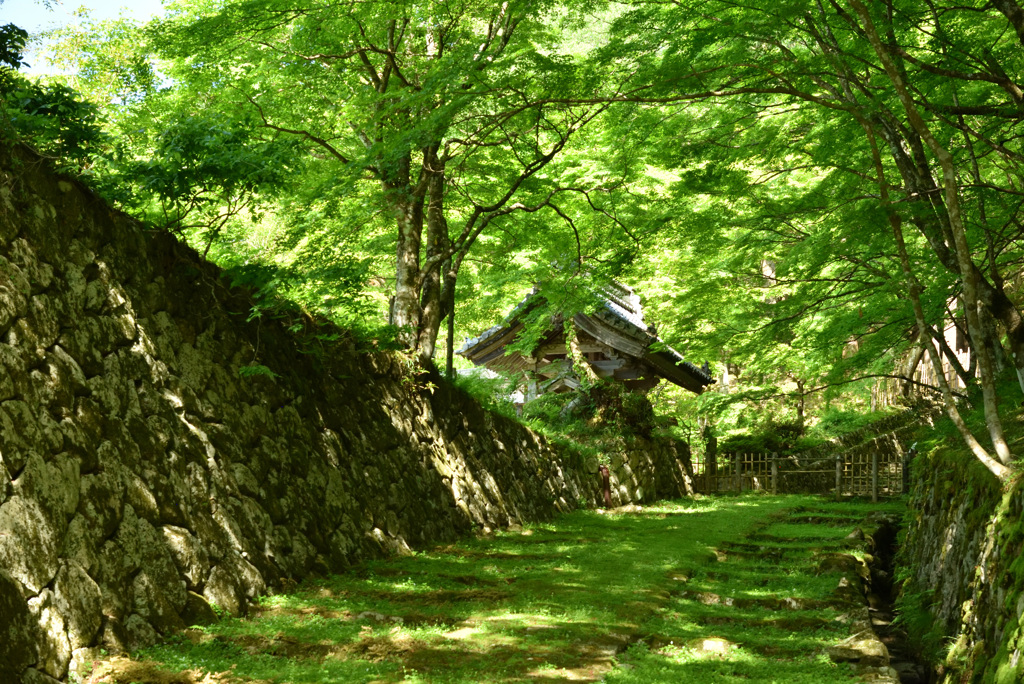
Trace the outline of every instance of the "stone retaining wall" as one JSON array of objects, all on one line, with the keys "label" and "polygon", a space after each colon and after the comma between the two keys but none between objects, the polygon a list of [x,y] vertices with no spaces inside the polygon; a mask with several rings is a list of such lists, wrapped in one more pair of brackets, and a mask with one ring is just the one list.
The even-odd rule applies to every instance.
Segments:
[{"label": "stone retaining wall", "polygon": [[[666,498],[675,498],[694,493],[692,466],[688,446],[684,443],[666,438],[648,440],[637,440],[616,450],[609,454],[610,488],[613,506],[619,506]],[[591,463],[586,468],[587,472],[593,472],[597,464]]]},{"label": "stone retaining wall", "polygon": [[[906,578],[904,602],[910,610],[929,609],[935,623],[930,632],[923,635],[940,649],[927,655],[940,658],[936,665],[944,684],[971,682],[1017,683],[1024,680],[1024,629],[1024,490],[1020,478],[1005,491],[991,474],[959,444],[951,444],[918,456],[911,464],[912,487],[908,510],[906,535],[899,554],[900,575]],[[905,623],[911,626],[921,621],[911,614]]]},{"label": "stone retaining wall", "polygon": [[[409,550],[470,532],[536,520],[599,500],[597,464],[562,452],[519,424],[485,411],[475,401],[430,374],[413,375],[400,355],[358,353],[350,342],[323,342],[322,332],[336,333],[299,317],[308,332],[296,336],[268,318],[248,321],[252,303],[246,293],[227,287],[218,270],[165,232],[148,232],[76,182],[56,177],[26,150],[0,149],[0,681],[45,682],[64,679],[103,648],[113,651],[140,648],[189,624],[215,619],[211,606],[242,615],[253,597],[311,575],[339,570],[362,559]],[[639,444],[616,467],[616,504],[687,493],[685,455],[663,445]]]}]

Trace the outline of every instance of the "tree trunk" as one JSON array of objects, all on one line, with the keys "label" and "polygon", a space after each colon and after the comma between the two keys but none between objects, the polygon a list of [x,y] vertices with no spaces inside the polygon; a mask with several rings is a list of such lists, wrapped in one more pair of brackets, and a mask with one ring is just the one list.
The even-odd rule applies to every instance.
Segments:
[{"label": "tree trunk", "polygon": [[937,342],[942,353],[949,362],[950,366],[963,383],[965,387],[969,387],[973,379],[962,366],[953,349],[950,348],[942,332],[933,328],[929,328],[929,331],[936,342]]},{"label": "tree trunk", "polygon": [[979,310],[980,322],[985,331],[985,336],[991,346],[990,351],[995,367],[997,374],[1001,374],[1007,368],[1012,365],[1009,361],[1005,350],[1002,345],[996,322],[989,311],[983,308]]},{"label": "tree trunk", "polygon": [[442,258],[451,244],[444,214],[444,193],[445,189],[444,164],[437,156],[437,146],[425,148],[423,155],[423,172],[426,176],[427,218],[426,262],[433,265],[421,274],[422,288],[420,299],[422,314],[418,347],[421,361],[424,365],[433,358],[442,321],[449,312],[449,300],[454,292],[455,273],[450,269],[445,269],[444,265],[451,260]]},{"label": "tree trunk", "polygon": [[[418,333],[417,348],[422,363],[427,363],[433,358],[441,321],[444,315],[444,301],[442,297],[442,268],[438,266],[421,275],[421,319]],[[426,217],[426,255],[428,260],[442,253],[448,246],[447,224],[444,215],[444,175],[435,154],[431,153],[426,161],[432,168],[423,172],[430,174],[427,184],[428,199]]]},{"label": "tree trunk", "polygon": [[913,377],[916,370],[921,361],[924,352],[924,348],[923,344],[920,340],[920,335],[923,333],[919,331],[919,342],[914,348],[908,361],[906,370],[904,374],[905,381],[903,386],[902,395],[905,398],[909,398],[913,384]]},{"label": "tree trunk", "polygon": [[[717,476],[717,451],[718,441],[712,427],[709,423],[705,425],[702,436],[705,442],[705,475]],[[717,479],[710,481],[715,487],[715,491],[717,491]]]},{"label": "tree trunk", "polygon": [[805,383],[801,378],[796,380],[798,394],[797,415],[797,424],[801,431],[803,430],[805,421]]},{"label": "tree trunk", "polygon": [[446,365],[446,375],[449,381],[454,381],[454,367],[453,363],[455,326],[455,275],[452,266],[452,260],[448,259],[445,269],[445,281],[442,290],[442,299],[446,302],[447,316]]},{"label": "tree trunk", "polygon": [[929,358],[943,397],[943,403],[948,416],[957,428],[968,447],[979,461],[995,476],[1002,481],[1007,481],[1014,471],[1009,466],[992,457],[977,440],[964,421],[957,407],[950,387],[943,370],[940,355],[932,343],[928,332],[930,328],[925,319],[920,299],[921,286],[912,271],[906,249],[899,218],[890,208],[889,215],[897,245],[901,264],[907,282],[908,290],[918,326],[922,333],[922,342],[927,345],[925,352]]},{"label": "tree trunk", "polygon": [[382,182],[385,198],[395,218],[398,229],[396,252],[396,281],[392,312],[392,322],[398,329],[398,339],[409,348],[415,348],[420,324],[419,292],[420,288],[420,255],[423,226],[423,197],[415,194],[410,186],[410,153],[406,153],[398,162],[388,168]]},{"label": "tree trunk", "polygon": [[963,287],[967,325],[978,358],[979,378],[982,388],[986,421],[997,458],[1005,467],[1012,459],[1003,431],[999,414],[995,389],[995,373],[990,344],[980,321],[982,303],[978,295],[980,272],[972,261],[961,214],[958,190],[958,182],[951,154],[935,138],[921,116],[888,52],[882,44],[868,12],[861,0],[850,0],[861,20],[864,30],[889,79],[894,87],[913,128],[936,157],[942,170],[946,215]]},{"label": "tree trunk", "polygon": [[[445,171],[435,146],[422,149],[422,164],[417,183],[413,186],[408,172],[409,162],[405,160],[399,164],[393,178],[383,185],[399,227],[396,260],[396,284],[392,320],[399,330],[399,339],[425,366],[432,360],[441,323],[447,312],[447,302],[451,292],[443,291],[442,278],[445,286],[454,291],[454,269],[448,269],[442,274],[442,262],[436,258],[449,248],[448,228],[444,213]],[[435,265],[424,270],[424,260]]]},{"label": "tree trunk", "polygon": [[393,311],[393,323],[398,329],[398,339],[410,349],[416,349],[421,319],[419,300],[420,281],[419,276],[419,258],[422,224],[414,206],[404,205],[399,208],[400,214],[398,223],[399,233],[396,258],[396,281]]},{"label": "tree trunk", "polygon": [[[867,122],[863,121],[863,125],[871,146],[883,206],[886,211],[892,230],[919,332],[920,343],[929,357],[943,396],[943,404],[950,419],[958,429],[965,443],[977,459],[995,476],[1002,481],[1006,481],[1014,472],[1013,468],[992,457],[977,440],[960,415],[948,383],[941,366],[940,357],[930,339],[930,327],[925,318],[920,299],[921,286],[912,270],[903,235],[901,218],[892,207],[885,178],[885,173],[878,150],[873,130]],[[864,9],[858,0],[854,0],[859,10]]]}]

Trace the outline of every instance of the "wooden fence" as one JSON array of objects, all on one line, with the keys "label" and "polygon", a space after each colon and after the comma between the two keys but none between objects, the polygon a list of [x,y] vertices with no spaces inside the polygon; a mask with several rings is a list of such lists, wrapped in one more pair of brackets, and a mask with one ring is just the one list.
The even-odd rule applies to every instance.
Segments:
[{"label": "wooden fence", "polygon": [[812,458],[762,453],[740,453],[720,455],[715,463],[708,464],[699,457],[694,459],[693,466],[695,490],[702,493],[757,491],[776,493],[808,493],[833,494],[838,498],[845,496],[869,496],[876,501],[881,497],[901,495],[904,491],[908,454],[901,448],[879,448],[875,440],[862,446],[839,453]]}]

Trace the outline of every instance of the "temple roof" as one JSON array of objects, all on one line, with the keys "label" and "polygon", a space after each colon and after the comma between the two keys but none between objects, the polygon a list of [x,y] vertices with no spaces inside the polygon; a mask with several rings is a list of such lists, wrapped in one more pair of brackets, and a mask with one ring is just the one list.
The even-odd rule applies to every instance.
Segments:
[{"label": "temple roof", "polygon": [[[652,378],[663,378],[696,393],[701,393],[706,386],[714,382],[709,371],[685,360],[681,354],[661,341],[654,326],[645,322],[640,297],[629,287],[616,282],[600,289],[601,306],[591,314],[575,314],[573,322],[589,345],[588,361],[599,375],[637,383],[646,378],[650,387]],[[506,354],[506,349],[524,327],[521,319],[525,313],[544,300],[535,289],[513,308],[503,323],[487,330],[477,337],[466,341],[458,353],[479,366],[510,372],[534,370],[549,378],[564,379],[566,363],[558,364],[566,355],[561,320],[552,320],[552,326],[539,342],[534,357],[525,357],[519,353]]]}]

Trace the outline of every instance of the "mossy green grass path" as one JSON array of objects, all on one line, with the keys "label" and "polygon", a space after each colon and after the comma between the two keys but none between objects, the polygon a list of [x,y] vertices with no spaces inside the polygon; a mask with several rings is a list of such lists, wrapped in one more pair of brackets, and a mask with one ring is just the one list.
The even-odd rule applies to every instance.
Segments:
[{"label": "mossy green grass path", "polygon": [[299,585],[293,592],[265,598],[249,616],[191,630],[130,660],[118,659],[99,666],[90,682],[295,682],[559,682],[563,681],[654,682],[856,682],[850,669],[830,663],[823,650],[848,635],[840,614],[826,604],[840,577],[835,574],[814,575],[816,553],[839,549],[858,521],[880,504],[835,504],[811,497],[744,496],[667,503],[616,513],[581,511],[544,523],[401,558],[367,563],[343,574]]}]

